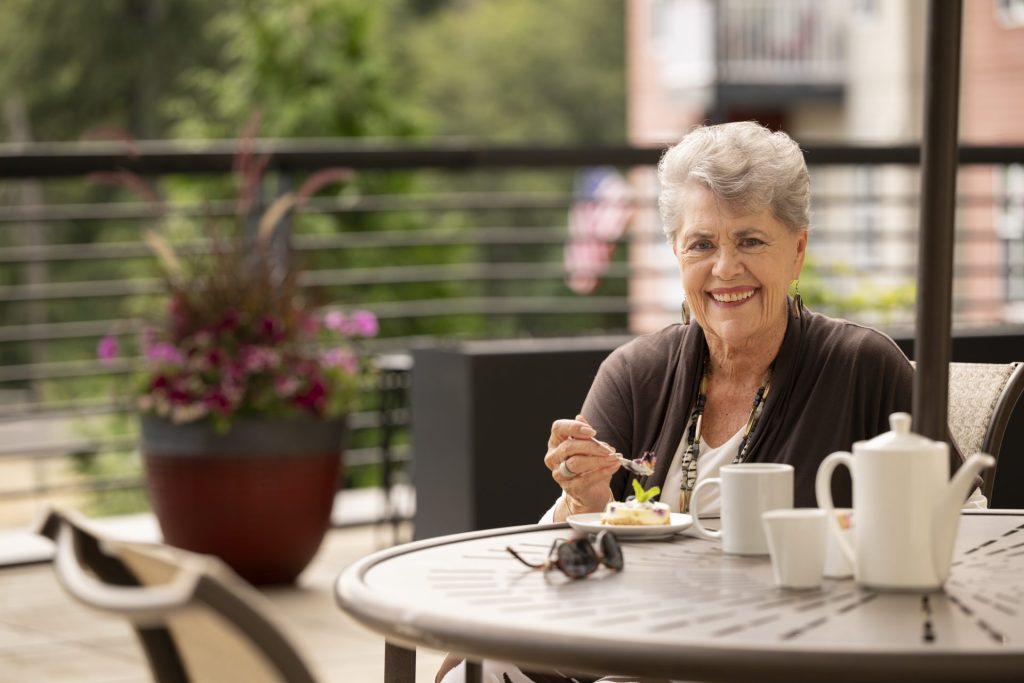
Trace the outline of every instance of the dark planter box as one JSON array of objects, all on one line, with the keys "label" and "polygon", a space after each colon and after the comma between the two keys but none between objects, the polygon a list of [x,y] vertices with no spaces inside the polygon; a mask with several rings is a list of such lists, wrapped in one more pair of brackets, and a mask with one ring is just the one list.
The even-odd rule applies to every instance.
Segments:
[{"label": "dark planter box", "polygon": [[415,449],[416,525],[414,536],[418,539],[471,530],[536,522],[561,492],[542,463],[551,424],[557,418],[576,416],[602,360],[628,337],[470,342],[447,347],[415,350],[412,390],[413,442]]}]

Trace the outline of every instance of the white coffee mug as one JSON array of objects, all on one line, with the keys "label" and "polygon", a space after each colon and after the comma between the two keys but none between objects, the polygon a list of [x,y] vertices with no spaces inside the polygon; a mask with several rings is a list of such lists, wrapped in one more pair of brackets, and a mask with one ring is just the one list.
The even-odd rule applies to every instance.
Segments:
[{"label": "white coffee mug", "polygon": [[825,561],[826,523],[826,512],[818,508],[773,509],[762,514],[762,518],[776,585],[789,589],[809,589],[819,587],[822,583]]},{"label": "white coffee mug", "polygon": [[[749,555],[763,555],[769,553],[761,517],[762,513],[771,510],[792,508],[794,496],[793,488],[794,470],[791,465],[774,463],[740,463],[721,466],[719,477],[702,480],[695,488],[691,497],[690,512],[693,518],[693,528],[697,535],[710,539],[721,539],[723,551],[730,554]],[[721,487],[721,531],[709,530],[702,525],[699,509],[700,492],[704,487],[716,485]]]}]

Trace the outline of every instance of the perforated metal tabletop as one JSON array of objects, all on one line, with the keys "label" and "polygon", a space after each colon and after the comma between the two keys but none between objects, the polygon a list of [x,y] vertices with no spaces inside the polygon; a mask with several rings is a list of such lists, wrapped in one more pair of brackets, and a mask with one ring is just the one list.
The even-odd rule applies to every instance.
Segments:
[{"label": "perforated metal tabletop", "polygon": [[541,562],[554,539],[572,534],[564,525],[518,527],[445,537],[398,547],[369,556],[341,574],[335,590],[342,609],[392,642],[409,648],[421,645],[540,668],[653,676],[702,681],[1024,681],[1024,510],[962,515],[954,563],[945,591],[922,595],[873,592],[858,588],[852,580],[827,580],[819,591],[785,591],[774,587],[769,559],[725,555],[717,543],[680,534],[669,541],[623,542],[625,570],[617,574],[603,569],[586,580],[570,581],[556,571],[546,574],[528,569],[507,555],[507,544]]}]

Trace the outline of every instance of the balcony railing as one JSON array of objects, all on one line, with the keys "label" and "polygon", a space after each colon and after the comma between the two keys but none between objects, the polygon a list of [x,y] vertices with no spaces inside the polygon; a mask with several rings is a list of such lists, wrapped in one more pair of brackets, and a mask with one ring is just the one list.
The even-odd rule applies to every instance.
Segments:
[{"label": "balcony railing", "polygon": [[842,84],[846,67],[846,36],[848,16],[846,2],[806,0],[725,0],[718,4],[718,58],[719,80],[723,83],[829,85]]},{"label": "balcony railing", "polygon": [[[633,195],[629,229],[620,239],[594,293],[580,296],[567,287],[563,255],[576,170],[597,165],[615,166],[639,188],[662,152],[657,149],[474,148],[457,146],[409,147],[329,141],[259,141],[257,152],[270,154],[265,196],[296,186],[299,175],[328,166],[346,166],[356,170],[359,189],[311,201],[290,223],[290,248],[308,266],[303,284],[322,304],[369,308],[381,318],[381,335],[371,349],[393,361],[413,346],[458,338],[550,336],[629,333],[670,322],[678,308],[678,275],[664,245],[652,196]],[[84,178],[89,173],[123,167],[175,188],[204,181],[221,190],[220,200],[174,199],[171,212],[178,216],[229,215],[234,208],[223,177],[232,170],[233,141],[197,147],[159,142],[141,143],[129,154],[110,144],[0,147],[0,489],[0,526],[23,522],[42,501],[102,493],[108,505],[119,494],[139,496],[140,472],[129,400],[122,385],[129,363],[100,364],[93,353],[99,336],[136,329],[161,300],[154,262],[139,236],[155,217],[154,207],[108,190],[102,198]],[[917,148],[872,148],[806,146],[815,192],[811,256],[800,288],[813,307],[885,327],[911,323],[918,212]],[[958,325],[1020,324],[1024,318],[1024,190],[1015,181],[1024,162],[1024,147],[962,149],[954,316]],[[405,429],[409,416],[400,394],[410,375],[395,363],[382,393],[373,392],[353,420],[355,444],[345,456],[354,484],[379,483],[382,460],[406,467],[414,451]],[[209,246],[198,237],[179,247],[197,254]]]}]

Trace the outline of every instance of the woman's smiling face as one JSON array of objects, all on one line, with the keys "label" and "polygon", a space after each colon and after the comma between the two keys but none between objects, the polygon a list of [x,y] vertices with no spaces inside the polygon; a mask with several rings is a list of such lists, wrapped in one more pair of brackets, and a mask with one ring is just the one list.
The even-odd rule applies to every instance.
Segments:
[{"label": "woman's smiling face", "polygon": [[807,238],[807,230],[794,231],[775,219],[768,207],[751,215],[738,215],[700,184],[690,183],[685,190],[681,223],[676,234],[673,250],[678,260],[684,290],[691,312],[706,334],[716,336],[729,347],[740,347],[757,343],[758,337],[779,325],[784,327],[787,313],[786,299],[789,283],[798,278],[804,260]]}]

